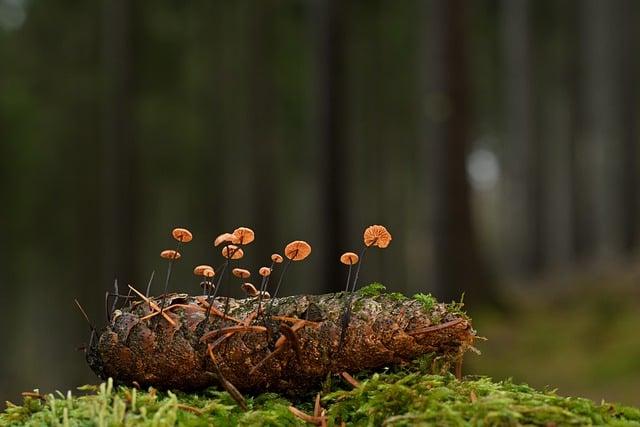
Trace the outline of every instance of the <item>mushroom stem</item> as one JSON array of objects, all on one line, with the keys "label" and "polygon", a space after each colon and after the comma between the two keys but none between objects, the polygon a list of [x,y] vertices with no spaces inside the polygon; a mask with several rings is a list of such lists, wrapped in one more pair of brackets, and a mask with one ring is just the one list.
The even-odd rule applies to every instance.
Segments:
[{"label": "mushroom stem", "polygon": [[345,289],[345,293],[348,292],[349,288],[350,281],[352,270],[353,265],[351,262],[349,265],[348,275]]},{"label": "mushroom stem", "polygon": [[118,284],[118,280],[116,277],[114,280],[114,300],[112,304],[110,313],[112,314],[115,311],[117,304],[119,296]]},{"label": "mushroom stem", "polygon": [[[261,310],[261,304],[264,293],[266,291],[271,274],[270,274],[266,276],[263,276],[260,287],[258,299],[258,307],[257,312],[259,317]],[[272,272],[275,265],[275,261],[272,260],[272,262],[270,268],[271,272]]]},{"label": "mushroom stem", "polygon": [[[172,266],[176,258],[175,254],[173,257],[169,259],[167,273],[165,282],[164,291],[162,295],[162,301],[160,313],[161,315],[165,307],[166,299],[166,295],[168,291],[168,288],[172,271]],[[183,241],[179,240],[176,246],[175,253],[177,254]]]},{"label": "mushroom stem", "polygon": [[208,307],[204,323],[207,324],[213,302],[213,300],[216,296],[220,287],[221,280],[224,275],[229,264],[229,259],[227,258],[224,263],[221,270],[220,275],[219,275],[215,286],[213,290],[213,294],[211,294],[211,288],[209,288],[207,298]]},{"label": "mushroom stem", "polygon": [[79,310],[90,328],[91,331],[94,332],[97,330],[90,320],[87,314],[77,299],[74,299],[74,301]]},{"label": "mushroom stem", "polygon": [[353,283],[352,284],[352,288],[351,292],[355,292],[356,284],[358,280],[359,276],[360,269],[363,262],[363,259],[367,249],[367,246],[364,246],[360,253],[358,267],[357,267]]},{"label": "mushroom stem", "polygon": [[[150,276],[146,290],[145,296],[148,297],[149,295],[150,290],[155,274],[155,270],[153,270]],[[131,290],[128,291],[131,292]]]},{"label": "mushroom stem", "polygon": [[[338,354],[342,349],[342,348],[350,320],[352,306],[352,302],[357,282],[359,276],[360,268],[363,262],[363,259],[367,249],[366,244],[361,251],[359,257],[359,261],[354,278],[352,285],[351,294],[347,299],[346,306],[343,312],[341,324],[341,328],[340,339],[338,349]],[[348,277],[346,290],[347,289],[348,291],[349,279]],[[351,273],[351,266],[350,264],[349,277]]]},{"label": "mushroom stem", "polygon": [[277,296],[280,287],[283,281],[284,277],[285,276],[289,266],[291,264],[292,260],[291,258],[288,258],[286,263],[285,264],[282,272],[280,276],[275,290],[273,295],[270,299],[269,304],[267,310],[267,316],[270,316],[272,310],[273,302]]}]

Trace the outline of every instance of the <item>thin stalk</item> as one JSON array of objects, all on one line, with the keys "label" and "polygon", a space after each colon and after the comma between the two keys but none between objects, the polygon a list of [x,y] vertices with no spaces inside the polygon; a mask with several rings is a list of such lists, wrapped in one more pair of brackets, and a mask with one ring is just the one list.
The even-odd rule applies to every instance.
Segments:
[{"label": "thin stalk", "polygon": [[357,267],[354,279],[351,292],[355,292],[356,283],[357,283],[359,276],[360,269],[363,262],[363,259],[367,249],[367,246],[364,246],[360,253],[358,267]]},{"label": "thin stalk", "polygon": [[[345,309],[343,313],[341,324],[341,331],[339,344],[338,349],[339,353],[342,349],[342,348],[350,320],[351,313],[352,307],[352,302],[354,295],[357,282],[359,275],[360,269],[368,246],[364,246],[360,253],[359,258],[359,263],[357,268],[352,285],[351,293],[347,300]],[[349,281],[348,277],[346,290],[348,289]],[[349,277],[351,273],[351,267],[350,265]]]},{"label": "thin stalk", "polygon": [[114,299],[111,309],[111,313],[113,313],[115,311],[118,300],[119,294],[118,286],[118,282],[117,277],[114,281],[114,295],[113,293]]},{"label": "thin stalk", "polygon": [[280,287],[283,281],[284,276],[285,276],[289,266],[292,262],[291,258],[288,258],[286,263],[280,276],[279,279],[277,286],[274,292],[274,294],[270,299],[269,304],[267,310],[267,316],[270,316],[272,310],[273,302],[277,296]]},{"label": "thin stalk", "polygon": [[227,258],[224,263],[222,267],[220,275],[218,277],[214,290],[213,294],[211,294],[210,289],[207,299],[208,306],[205,318],[205,325],[208,321],[208,317],[209,317],[213,301],[217,294],[220,287],[221,280],[225,273],[230,260]]},{"label": "thin stalk", "polygon": [[[153,270],[150,276],[146,290],[145,296],[149,298],[149,294],[150,290],[155,274],[155,270]],[[129,290],[129,293],[131,293],[131,290]]]},{"label": "thin stalk", "polygon": [[166,295],[168,291],[168,287],[172,270],[172,266],[175,261],[177,257],[178,252],[182,243],[181,241],[178,241],[178,244],[176,245],[175,254],[169,261],[166,278],[165,283],[164,291],[162,297],[162,302],[161,307],[160,314],[161,316],[165,307],[166,299]]},{"label": "thin stalk", "polygon": [[268,283],[272,273],[273,273],[273,268],[275,264],[275,261],[272,261],[270,268],[270,273],[268,276],[264,276],[261,283],[260,288],[258,299],[258,316],[260,315],[262,298],[263,298],[263,293],[266,291]]}]

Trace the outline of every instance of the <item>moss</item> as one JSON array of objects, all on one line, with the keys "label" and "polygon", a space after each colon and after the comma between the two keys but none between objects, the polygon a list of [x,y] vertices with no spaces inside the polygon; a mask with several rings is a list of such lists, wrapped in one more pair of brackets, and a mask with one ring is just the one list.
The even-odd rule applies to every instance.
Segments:
[{"label": "moss", "polygon": [[435,298],[430,294],[416,293],[412,298],[417,301],[420,302],[426,311],[431,311],[437,302]]},{"label": "moss", "polygon": [[[475,377],[460,381],[450,374],[436,375],[428,374],[431,359],[426,357],[407,367],[380,373],[361,373],[355,376],[362,382],[357,389],[348,388],[342,381],[331,379],[324,384],[323,406],[327,411],[329,425],[340,425],[341,420],[350,425],[474,425],[494,426],[527,425],[640,425],[640,412],[638,408],[595,403],[588,399],[560,397],[551,391],[538,391],[526,385],[506,381],[496,382],[486,377]],[[306,424],[293,416],[288,409],[292,402],[277,394],[269,393],[247,398],[250,411],[242,412],[227,393],[212,389],[193,394],[137,390],[125,387],[116,387],[109,381],[98,386],[86,386],[81,389],[87,394],[78,397],[57,393],[38,398],[26,397],[20,406],[9,404],[7,409],[0,414],[0,426],[32,426],[51,425],[72,426],[89,425],[166,426],[173,425],[188,426],[205,425],[228,426],[297,426]],[[295,402],[296,407],[308,413],[312,412],[312,398],[305,396],[306,401]]]},{"label": "moss", "polygon": [[357,291],[361,296],[372,297],[378,296],[386,292],[386,287],[382,284],[378,282],[375,282],[363,287]]},{"label": "moss", "polygon": [[407,299],[407,297],[401,293],[397,292],[391,292],[393,293],[388,293],[387,295],[391,300],[396,301],[403,301]]}]

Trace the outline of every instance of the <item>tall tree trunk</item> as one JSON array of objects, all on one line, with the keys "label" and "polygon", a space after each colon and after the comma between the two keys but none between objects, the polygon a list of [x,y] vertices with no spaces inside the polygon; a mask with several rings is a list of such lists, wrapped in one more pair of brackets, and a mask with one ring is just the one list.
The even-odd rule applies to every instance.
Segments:
[{"label": "tall tree trunk", "polygon": [[617,121],[619,114],[616,87],[618,78],[616,61],[617,47],[615,35],[616,30],[615,15],[616,3],[597,0],[588,0],[582,3],[582,40],[583,68],[585,75],[583,88],[585,109],[582,124],[583,133],[577,154],[583,159],[583,169],[590,192],[586,214],[591,214],[589,225],[593,230],[595,247],[591,248],[591,254],[601,259],[611,259],[622,247],[620,199],[620,187],[619,178],[621,158],[619,132]]},{"label": "tall tree trunk", "polygon": [[434,235],[434,275],[438,297],[446,300],[458,299],[463,292],[470,299],[477,302],[490,300],[495,297],[481,255],[472,216],[470,190],[465,166],[469,147],[469,128],[470,124],[469,91],[466,45],[468,25],[464,0],[436,0],[431,4],[434,21],[432,25],[435,61],[432,65],[434,73],[427,97],[435,111],[431,114],[433,135],[431,174],[433,198],[431,205],[432,230]]},{"label": "tall tree trunk", "polygon": [[638,216],[640,212],[639,199],[639,179],[638,171],[639,167],[638,132],[638,87],[637,83],[639,68],[637,51],[639,47],[637,26],[635,19],[638,15],[637,2],[630,0],[622,0],[619,8],[616,9],[619,26],[619,60],[618,64],[619,74],[618,96],[621,110],[620,118],[621,124],[621,151],[623,155],[620,181],[622,186],[619,208],[622,215],[622,249],[630,254],[636,249],[638,241]]},{"label": "tall tree trunk", "polygon": [[103,137],[102,142],[102,184],[104,196],[102,210],[102,236],[104,248],[103,265],[101,283],[110,287],[114,277],[117,276],[123,284],[136,278],[136,257],[137,251],[139,183],[137,174],[138,154],[134,132],[133,106],[134,92],[134,59],[132,29],[133,3],[126,0],[108,0],[104,2],[103,37],[103,61],[105,81]]},{"label": "tall tree trunk", "polygon": [[503,0],[502,5],[502,28],[504,59],[506,69],[505,90],[505,111],[506,131],[505,146],[507,151],[506,174],[505,184],[507,188],[505,200],[507,207],[505,211],[507,218],[505,224],[509,240],[505,246],[506,257],[510,259],[509,266],[513,273],[524,275],[534,274],[541,270],[543,259],[542,241],[543,207],[541,181],[541,144],[536,140],[532,71],[530,5],[529,0]]},{"label": "tall tree trunk", "polygon": [[347,112],[345,25],[347,10],[345,4],[338,0],[316,0],[316,61],[318,72],[315,93],[318,100],[317,115],[317,127],[321,160],[320,165],[322,211],[319,215],[323,223],[320,228],[324,231],[323,248],[321,256],[325,276],[321,282],[325,286],[317,292],[340,290],[343,286],[344,272],[337,260],[340,254],[347,247],[344,237],[347,232],[346,227],[348,208],[345,192],[348,177],[346,167],[349,163],[347,145]]},{"label": "tall tree trunk", "polygon": [[253,223],[260,238],[255,240],[256,252],[266,258],[262,262],[267,262],[268,257],[277,241],[275,207],[283,200],[278,180],[276,156],[280,142],[276,129],[278,121],[276,106],[275,71],[273,55],[275,40],[274,33],[275,3],[266,0],[252,3],[250,10],[251,16],[250,20],[249,57],[250,68],[248,73],[249,83],[249,120],[248,137],[251,148],[251,191]]}]

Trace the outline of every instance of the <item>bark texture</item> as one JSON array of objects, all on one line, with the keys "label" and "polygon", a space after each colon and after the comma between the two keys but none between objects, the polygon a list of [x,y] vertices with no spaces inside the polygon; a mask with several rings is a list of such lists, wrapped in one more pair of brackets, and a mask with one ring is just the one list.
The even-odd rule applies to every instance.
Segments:
[{"label": "bark texture", "polygon": [[[171,308],[166,312],[176,325],[159,316],[148,319],[141,319],[152,312],[149,303],[140,301],[124,309],[115,311],[111,322],[94,339],[87,352],[87,361],[100,378],[113,377],[117,382],[129,384],[136,382],[141,386],[187,390],[201,389],[217,383],[221,374],[239,390],[253,392],[274,391],[292,394],[302,392],[320,383],[328,374],[346,371],[352,372],[404,363],[428,353],[435,353],[452,361],[459,360],[474,341],[475,333],[468,318],[462,314],[450,311],[443,303],[428,308],[420,302],[390,294],[371,296],[356,294],[353,300],[353,312],[343,346],[339,349],[342,313],[349,294],[338,293],[321,295],[303,295],[280,298],[274,301],[271,321],[246,319],[257,309],[256,299],[230,300],[230,314],[235,320],[211,316],[204,324],[206,305],[205,298],[173,293],[169,298]],[[225,334],[216,334],[219,328],[237,326],[242,323],[259,327],[252,330],[235,333],[213,347],[212,353],[219,372],[208,353],[208,346]],[[282,344],[281,324],[292,325],[304,323],[296,332],[297,341],[288,337],[282,349],[251,373],[252,369]],[[214,300],[214,307],[223,310],[224,298]],[[160,305],[159,299],[152,299],[156,304]]]}]

